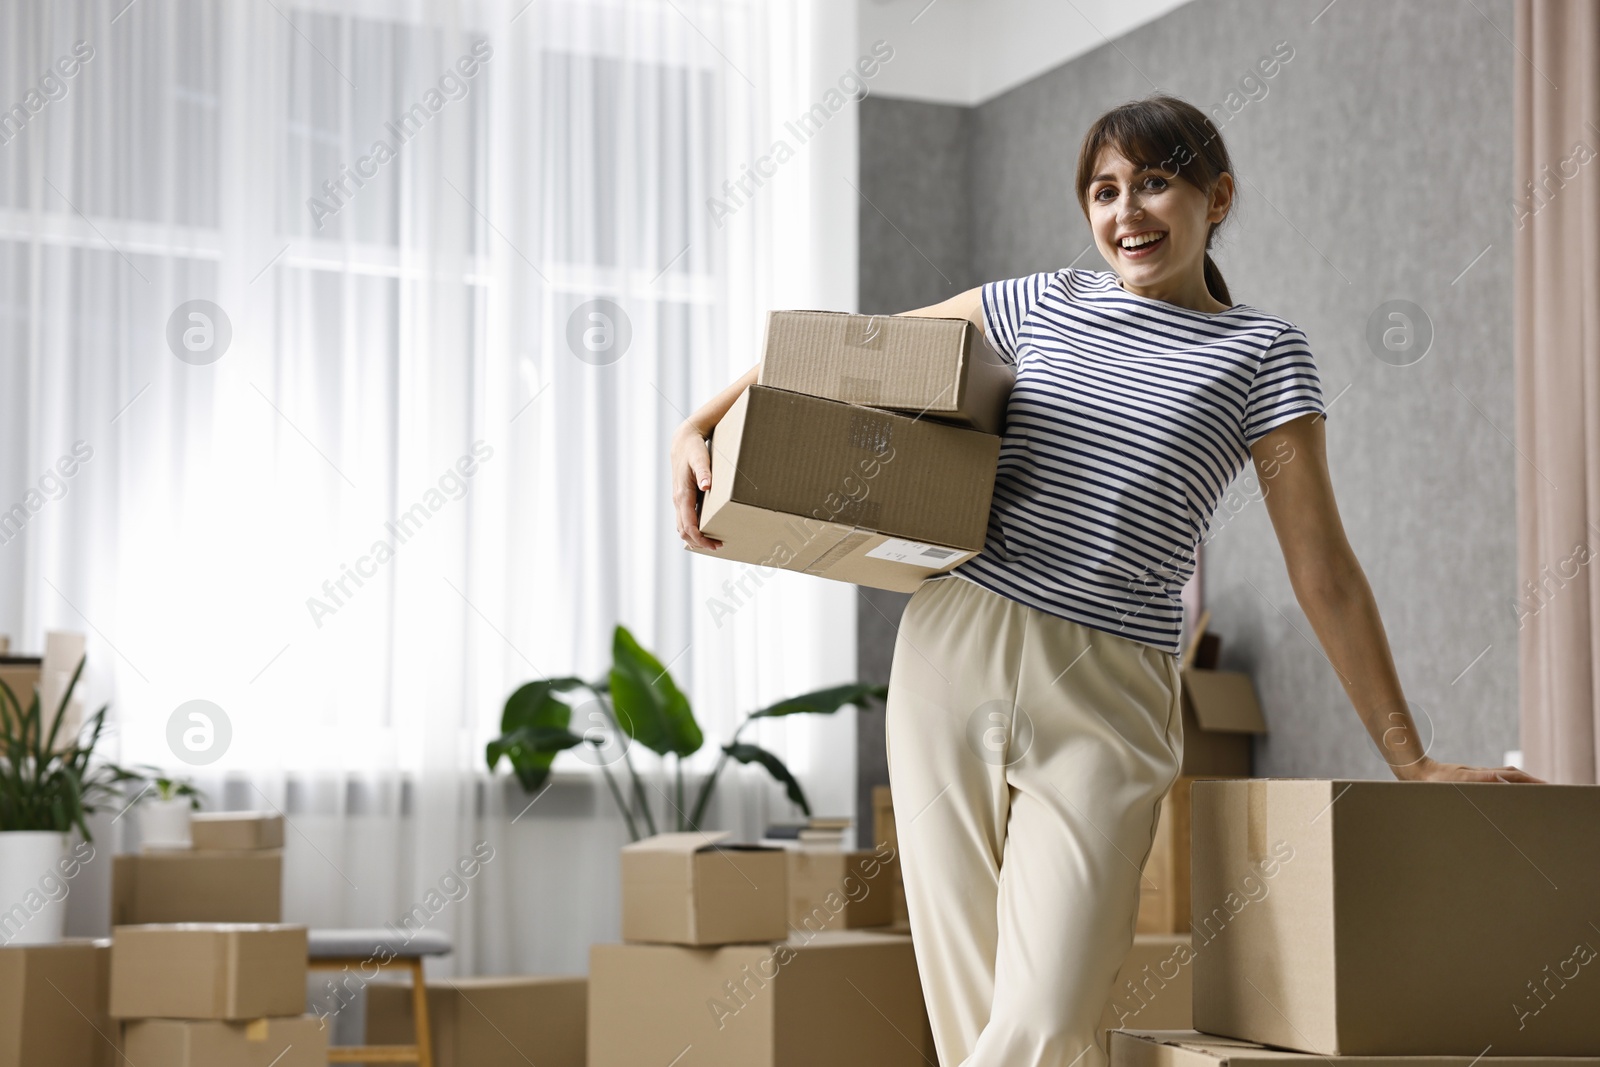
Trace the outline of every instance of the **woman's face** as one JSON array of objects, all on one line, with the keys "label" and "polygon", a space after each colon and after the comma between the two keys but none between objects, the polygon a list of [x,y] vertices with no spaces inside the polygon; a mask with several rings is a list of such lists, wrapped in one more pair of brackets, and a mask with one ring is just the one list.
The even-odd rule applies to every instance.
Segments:
[{"label": "woman's face", "polygon": [[[1221,175],[1210,196],[1175,175],[1175,168],[1140,170],[1114,148],[1103,149],[1087,193],[1089,221],[1100,253],[1130,288],[1184,291],[1194,279],[1203,279],[1203,261],[1209,225],[1224,218],[1232,192],[1231,175]],[[1143,242],[1151,237],[1159,238],[1140,247],[1126,247],[1130,237]]]}]

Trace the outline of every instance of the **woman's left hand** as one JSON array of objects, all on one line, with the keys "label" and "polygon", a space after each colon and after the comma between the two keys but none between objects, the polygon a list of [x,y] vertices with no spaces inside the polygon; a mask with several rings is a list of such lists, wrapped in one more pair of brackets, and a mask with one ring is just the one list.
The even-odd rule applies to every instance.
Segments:
[{"label": "woman's left hand", "polygon": [[1406,780],[1493,782],[1516,782],[1549,784],[1518,768],[1510,766],[1488,768],[1452,763],[1444,763],[1428,758],[1403,770],[1402,777]]}]

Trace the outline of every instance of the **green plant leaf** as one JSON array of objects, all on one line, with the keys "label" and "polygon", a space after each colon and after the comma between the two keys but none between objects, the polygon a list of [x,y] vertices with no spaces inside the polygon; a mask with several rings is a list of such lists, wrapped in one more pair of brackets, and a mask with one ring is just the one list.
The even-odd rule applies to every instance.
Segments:
[{"label": "green plant leaf", "polygon": [[746,764],[759,763],[776,779],[785,785],[788,798],[809,817],[811,810],[799,783],[776,755],[756,745],[740,742],[724,746],[724,751],[732,758]]},{"label": "green plant leaf", "polygon": [[846,705],[862,705],[868,697],[884,700],[887,696],[887,686],[856,683],[827,688],[784,700],[751,714],[750,719],[783,716],[800,713],[832,713]]},{"label": "green plant leaf", "polygon": [[682,757],[691,755],[702,747],[704,738],[687,699],[660,661],[644,649],[624,626],[618,625],[614,633],[612,669],[610,675],[610,696],[619,727],[632,738],[662,756],[672,753]]}]

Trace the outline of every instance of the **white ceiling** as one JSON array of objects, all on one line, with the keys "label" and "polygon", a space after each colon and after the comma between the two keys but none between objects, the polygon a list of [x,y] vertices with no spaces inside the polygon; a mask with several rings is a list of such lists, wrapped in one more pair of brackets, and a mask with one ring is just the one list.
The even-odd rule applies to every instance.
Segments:
[{"label": "white ceiling", "polygon": [[931,0],[858,0],[858,39],[864,55],[881,39],[894,49],[893,56],[869,82],[872,94],[961,105],[981,103],[1163,15],[1190,0]]}]

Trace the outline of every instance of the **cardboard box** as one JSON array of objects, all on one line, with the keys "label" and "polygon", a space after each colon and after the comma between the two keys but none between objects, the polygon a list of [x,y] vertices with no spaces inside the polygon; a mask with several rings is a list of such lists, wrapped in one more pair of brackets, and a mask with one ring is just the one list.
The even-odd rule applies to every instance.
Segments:
[{"label": "cardboard box", "polygon": [[282,849],[285,839],[285,820],[281,814],[261,812],[228,812],[224,813],[194,813],[191,822],[192,848],[198,851],[242,851]]},{"label": "cardboard box", "polygon": [[[586,1067],[588,980],[582,976],[461,977],[428,984],[429,1019],[436,1067],[524,1067],[531,1062],[541,1067]],[[415,1039],[413,1000],[409,984],[377,982],[366,985],[366,1043],[371,1044],[411,1044]]]},{"label": "cardboard box", "polygon": [[892,848],[873,850],[838,850],[796,848],[788,850],[789,923],[792,928],[812,931],[882,927],[893,922],[893,890],[898,870],[897,856]]},{"label": "cardboard box", "polygon": [[730,831],[659,834],[622,847],[622,935],[625,941],[695,945],[779,941],[788,936],[787,850],[779,847],[724,842]]},{"label": "cardboard box", "polygon": [[107,1065],[114,1054],[115,1029],[106,1011],[110,940],[71,939],[54,945],[0,945],[0,1067],[36,1067],[43,1064]]},{"label": "cardboard box", "polygon": [[1272,1048],[1253,1043],[1191,1030],[1140,1030],[1118,1031],[1110,1035],[1109,1067],[1600,1067],[1600,1058],[1582,1057],[1556,1060],[1542,1057],[1434,1055],[1385,1058],[1324,1057]]},{"label": "cardboard box", "polygon": [[147,1018],[249,1020],[265,1016],[298,1016],[306,1010],[307,930],[304,926],[252,924],[174,924],[115,927],[111,943],[110,1014],[117,1018]]},{"label": "cardboard box", "polygon": [[1184,733],[1184,750],[1181,774],[1188,777],[1205,776],[1245,777],[1252,774],[1253,736],[1266,733],[1266,724],[1249,675],[1243,672],[1199,669],[1191,667],[1182,671],[1181,701]]},{"label": "cardboard box", "polygon": [[891,786],[880,785],[873,788],[873,813],[874,841],[879,848],[888,847],[894,851],[896,858],[892,887],[892,912],[891,927],[900,932],[909,932],[909,920],[905,897],[903,874],[898,859],[898,837],[895,824]]},{"label": "cardboard box", "polygon": [[995,435],[1003,433],[1007,401],[1015,381],[1015,370],[967,319],[869,315],[824,311],[771,311],[757,384],[853,404],[895,410],[916,416],[939,419]]},{"label": "cardboard box", "polygon": [[133,925],[157,923],[280,923],[282,916],[282,850],[270,849],[232,852],[180,850],[118,855],[113,858],[112,883],[112,925]]},{"label": "cardboard box", "polygon": [[1600,933],[1594,925],[1600,893],[1600,786],[1580,785],[1272,779],[1200,781],[1193,785],[1192,932],[1195,961],[1194,1027],[1205,1032],[1324,1055],[1431,1055],[1600,1056]]},{"label": "cardboard box", "polygon": [[688,549],[725,559],[807,573],[867,586],[911,593],[930,575],[945,572],[976,555],[984,544],[1000,442],[999,436],[753,384],[738,398],[716,428],[712,440],[712,484],[700,503],[700,526],[706,535],[724,542],[721,549]]},{"label": "cardboard box", "polygon": [[1141,881],[1140,904],[1136,926],[1138,933],[1159,934],[1180,934],[1189,932],[1191,905],[1191,836],[1192,784],[1199,779],[1192,776],[1180,776],[1162,802],[1154,841]]},{"label": "cardboard box", "polygon": [[1113,1029],[1136,1028],[1143,1030],[1188,1030],[1192,1024],[1192,950],[1188,935],[1154,934],[1136,934],[1134,944],[1114,983],[1111,1000],[1103,1013],[1100,1025],[1102,1048],[1105,1033]]},{"label": "cardboard box", "polygon": [[911,939],[901,934],[848,931],[796,932],[789,940],[766,944],[702,948],[630,944],[595,944],[590,951],[588,1038],[589,1067],[625,1067],[671,1063],[692,1045],[695,1067],[775,1067],[794,1064],[871,1064],[875,1067],[925,1067],[936,1060]]},{"label": "cardboard box", "polygon": [[202,1020],[144,1019],[126,1023],[126,1058],[130,1067],[325,1067],[328,1062],[328,1035],[317,1016],[306,1015],[298,1017],[261,1018],[243,1022]]}]

